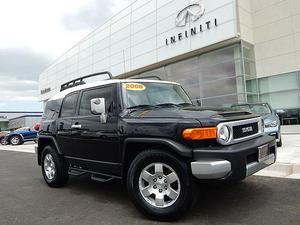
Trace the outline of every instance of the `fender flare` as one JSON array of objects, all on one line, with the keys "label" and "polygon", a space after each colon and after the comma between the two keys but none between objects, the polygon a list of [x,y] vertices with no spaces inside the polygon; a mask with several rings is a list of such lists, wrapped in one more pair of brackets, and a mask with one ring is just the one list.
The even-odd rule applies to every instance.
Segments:
[{"label": "fender flare", "polygon": [[127,144],[132,143],[136,143],[155,144],[159,144],[167,146],[179,155],[186,158],[191,158],[193,155],[193,150],[187,147],[182,144],[172,140],[163,138],[126,138],[123,144],[123,154],[122,159],[124,163],[124,161],[126,152],[126,148]]},{"label": "fender flare", "polygon": [[42,140],[43,139],[47,139],[52,141],[58,153],[61,155],[63,154],[60,149],[56,140],[53,136],[39,135],[38,138],[38,144],[40,139]]}]

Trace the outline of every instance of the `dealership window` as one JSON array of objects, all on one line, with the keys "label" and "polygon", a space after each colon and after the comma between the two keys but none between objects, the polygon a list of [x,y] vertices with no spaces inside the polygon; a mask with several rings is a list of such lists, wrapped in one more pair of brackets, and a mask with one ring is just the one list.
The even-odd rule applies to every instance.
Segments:
[{"label": "dealership window", "polygon": [[[168,80],[177,82],[181,84],[190,96],[193,102],[200,100],[203,106],[228,106],[235,103],[243,103],[247,101],[247,96],[252,101],[257,95],[257,87],[251,85],[257,85],[257,81],[255,75],[253,45],[238,43],[233,45],[212,51],[207,53],[174,63],[165,66],[160,68],[142,73],[133,77],[159,76],[162,80]],[[246,67],[249,74],[248,76],[255,80],[254,84],[245,82],[245,69]],[[243,52],[245,53],[247,57],[243,57]],[[245,66],[244,62],[250,64]],[[249,87],[246,88],[246,83]]]},{"label": "dealership window", "polygon": [[273,76],[260,78],[258,79],[260,96],[260,101],[267,102],[276,110],[280,117],[282,124],[300,124],[300,72],[292,72],[290,73],[282,74]]}]

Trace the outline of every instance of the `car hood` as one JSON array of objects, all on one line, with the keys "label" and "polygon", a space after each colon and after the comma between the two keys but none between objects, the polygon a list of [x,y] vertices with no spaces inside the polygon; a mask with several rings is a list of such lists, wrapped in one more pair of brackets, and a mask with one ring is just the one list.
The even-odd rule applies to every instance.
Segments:
[{"label": "car hood", "polygon": [[257,115],[249,112],[224,108],[201,107],[195,106],[191,106],[187,107],[165,107],[150,109],[139,109],[128,113],[128,117],[139,118],[170,118],[195,119],[199,121],[203,126],[208,126],[215,125],[220,122],[227,121],[247,119],[257,117]]},{"label": "car hood", "polygon": [[260,116],[263,118],[265,124],[269,123],[273,121],[278,121],[279,119],[276,115],[272,114],[265,114]]}]

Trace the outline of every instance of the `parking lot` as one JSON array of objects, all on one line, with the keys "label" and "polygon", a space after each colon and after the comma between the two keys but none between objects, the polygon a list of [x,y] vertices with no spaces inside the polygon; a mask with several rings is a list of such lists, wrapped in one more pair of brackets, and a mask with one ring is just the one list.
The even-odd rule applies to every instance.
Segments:
[{"label": "parking lot", "polygon": [[[98,183],[90,180],[87,176],[71,178],[69,183],[65,188],[55,189],[50,188],[44,183],[40,169],[37,165],[35,155],[27,152],[7,151],[0,151],[0,224],[6,225],[13,224],[26,224],[30,225],[39,224],[122,224],[163,224],[147,219],[136,210],[128,198],[124,188],[118,180],[107,183]],[[176,223],[178,224],[250,224],[295,225],[300,224],[300,179],[275,178],[260,176],[252,176],[240,184],[232,185],[211,184],[200,186],[200,197],[196,205],[186,217]],[[28,152],[29,144],[21,147]]]}]

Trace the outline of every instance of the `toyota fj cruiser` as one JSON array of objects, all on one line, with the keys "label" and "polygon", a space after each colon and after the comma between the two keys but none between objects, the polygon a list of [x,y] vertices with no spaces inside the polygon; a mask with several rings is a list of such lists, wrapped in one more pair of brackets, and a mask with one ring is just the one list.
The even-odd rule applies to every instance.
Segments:
[{"label": "toyota fj cruiser", "polygon": [[194,180],[228,180],[239,181],[274,163],[276,158],[276,145],[275,138],[264,134],[263,127],[263,120],[258,116],[250,112],[225,109],[204,108],[199,106],[194,106],[186,93],[178,83],[156,80],[129,79],[125,80],[111,79],[87,84],[82,80],[91,76],[108,74],[111,78],[109,71],[86,76],[69,82],[61,86],[61,92],[50,98],[45,107],[38,140],[38,146],[36,150],[38,163],[41,167],[43,176],[47,184],[51,187],[59,187],[65,185],[70,175],[78,175],[89,174],[91,179],[104,182],[113,179],[122,179],[127,185],[128,193],[136,207],[149,216],[157,220],[174,220],[187,211],[198,190]]}]

